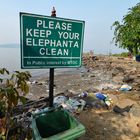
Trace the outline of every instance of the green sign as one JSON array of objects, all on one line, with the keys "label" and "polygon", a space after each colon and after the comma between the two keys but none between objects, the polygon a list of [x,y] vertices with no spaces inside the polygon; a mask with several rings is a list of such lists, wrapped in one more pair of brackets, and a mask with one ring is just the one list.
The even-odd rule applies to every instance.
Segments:
[{"label": "green sign", "polygon": [[21,38],[20,36],[21,46],[21,68],[26,69],[47,68],[51,68],[72,67],[80,67],[81,65],[81,58],[83,49],[84,27],[84,21],[74,20],[61,18],[45,16],[38,15],[25,13],[20,13],[20,32]]}]

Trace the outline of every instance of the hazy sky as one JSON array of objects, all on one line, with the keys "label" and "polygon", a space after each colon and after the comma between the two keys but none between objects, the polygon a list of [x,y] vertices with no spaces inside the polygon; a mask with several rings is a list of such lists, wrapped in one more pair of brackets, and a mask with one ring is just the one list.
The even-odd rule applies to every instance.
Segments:
[{"label": "hazy sky", "polygon": [[113,37],[113,32],[110,28],[114,21],[118,20],[121,21],[124,15],[128,13],[128,8],[130,8],[136,5],[139,1],[140,0],[1,0],[0,9],[0,44],[7,44],[14,43],[19,44],[20,42],[20,37],[19,12],[26,12],[30,13],[50,16],[51,15],[51,11],[53,6],[55,7],[57,12],[57,16],[60,17],[72,19],[83,20],[85,21],[85,27],[84,46],[84,50],[94,50],[96,54],[97,53],[109,53],[110,50],[113,53],[120,52],[121,50],[116,48],[113,44],[111,46],[110,43]]}]

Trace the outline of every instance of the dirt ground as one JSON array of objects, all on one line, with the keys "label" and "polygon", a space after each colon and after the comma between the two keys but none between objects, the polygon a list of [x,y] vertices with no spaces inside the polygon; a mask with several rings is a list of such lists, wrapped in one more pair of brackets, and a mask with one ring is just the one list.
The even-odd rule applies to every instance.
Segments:
[{"label": "dirt ground", "polygon": [[[112,109],[108,110],[102,109],[92,109],[86,110],[80,113],[80,114],[78,117],[79,120],[83,123],[86,128],[86,135],[80,138],[80,140],[139,140],[140,138],[140,128],[138,125],[140,121],[140,116],[139,118],[140,112],[140,97],[139,93],[130,93],[128,94],[132,94],[133,98],[129,96],[125,95],[118,95],[119,98],[120,96],[118,104],[124,106],[132,104],[134,104],[135,107],[131,109],[131,111],[123,116],[112,111]],[[135,114],[134,112],[135,110]]]},{"label": "dirt ground", "polygon": [[[78,140],[140,140],[140,66],[139,62],[135,62],[133,59],[125,58],[108,57],[98,56],[97,60],[89,60],[90,58],[88,57],[84,59],[84,64],[87,69],[78,69],[74,72],[69,72],[55,75],[54,86],[54,95],[62,94],[70,96],[78,95],[84,91],[89,92],[87,93],[101,92],[108,95],[113,101],[112,105],[109,109],[102,107],[98,108],[93,106],[84,108],[80,113],[75,115],[80,122],[84,125],[87,133]],[[38,81],[36,83],[31,85],[30,94],[27,96],[30,98],[35,99],[39,98],[43,96],[48,96],[48,86],[49,79],[44,77],[39,77],[37,78],[33,78],[32,81],[34,80]],[[129,112],[125,112],[122,114],[114,112],[112,108],[116,105],[123,109],[124,107],[133,105]],[[122,85],[127,83],[133,88],[129,91],[119,91],[119,89]]]}]

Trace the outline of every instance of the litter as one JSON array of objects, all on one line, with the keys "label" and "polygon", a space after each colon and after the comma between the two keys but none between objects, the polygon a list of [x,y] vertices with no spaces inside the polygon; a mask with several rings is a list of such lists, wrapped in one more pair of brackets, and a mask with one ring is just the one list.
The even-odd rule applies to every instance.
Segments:
[{"label": "litter", "polygon": [[87,92],[83,92],[77,96],[82,97],[87,97],[88,95],[88,93]]},{"label": "litter", "polygon": [[138,56],[135,56],[135,60],[138,62],[140,62],[140,55],[136,55]]},{"label": "litter", "polygon": [[132,87],[126,84],[124,84],[124,86],[123,84],[119,90],[122,91],[129,91],[133,88]]},{"label": "litter", "polygon": [[114,112],[117,113],[118,113],[124,116],[123,112],[124,113],[125,112],[129,112],[133,105],[134,104],[130,105],[129,105],[123,108],[118,107],[120,106],[115,105],[113,109]]},{"label": "litter", "polygon": [[106,95],[100,92],[96,92],[98,93],[90,93],[89,92],[88,97],[90,97],[96,100],[97,99],[101,101],[103,101],[103,102],[107,107],[111,106],[113,102],[111,98],[110,98]]},{"label": "litter", "polygon": [[86,104],[87,103],[83,100],[82,99],[78,100],[69,98],[71,99],[68,100],[64,103],[62,103],[62,107],[67,110],[71,112],[75,112],[78,113],[82,111]]},{"label": "litter", "polygon": [[85,101],[81,99],[75,99],[64,96],[58,96],[54,98],[54,106],[60,106],[60,105],[65,109],[71,112],[75,112],[78,113],[82,111],[86,104],[86,101]]},{"label": "litter", "polygon": [[102,93],[98,92],[96,93],[95,94],[96,98],[103,101],[105,104],[106,105],[109,107],[109,105],[110,107],[113,102],[111,98],[110,98],[106,95]]},{"label": "litter", "polygon": [[62,96],[58,96],[54,98],[54,104],[56,104],[60,105],[69,99],[67,98],[69,97]]},{"label": "litter", "polygon": [[105,100],[107,96],[108,95],[106,95],[102,93],[98,92],[96,93],[95,94],[96,98],[100,99],[101,100],[105,101]]}]

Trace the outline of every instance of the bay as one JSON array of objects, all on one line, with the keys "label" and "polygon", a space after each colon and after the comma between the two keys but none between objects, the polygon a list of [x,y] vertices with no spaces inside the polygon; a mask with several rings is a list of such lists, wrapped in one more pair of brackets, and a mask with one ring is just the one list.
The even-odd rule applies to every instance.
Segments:
[{"label": "bay", "polygon": [[[44,75],[48,76],[49,70],[50,69],[21,69],[21,65],[20,67],[21,62],[20,51],[20,47],[11,47],[3,46],[5,47],[0,47],[0,68],[5,68],[12,73],[13,72],[17,70],[20,71],[28,71],[30,72],[32,76],[44,76]],[[58,68],[56,69],[55,70],[55,74],[60,74],[67,73],[71,74],[74,73],[82,71],[80,70],[82,69],[72,68]],[[83,69],[82,70],[83,72]]]}]

